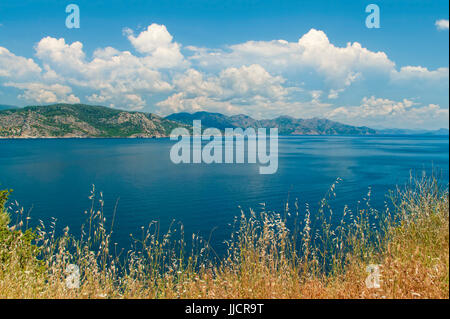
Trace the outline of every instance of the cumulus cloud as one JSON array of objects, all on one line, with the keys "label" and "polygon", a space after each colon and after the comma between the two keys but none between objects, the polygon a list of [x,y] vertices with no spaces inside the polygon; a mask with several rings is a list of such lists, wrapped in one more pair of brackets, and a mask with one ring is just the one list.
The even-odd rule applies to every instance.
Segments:
[{"label": "cumulus cloud", "polygon": [[428,70],[427,68],[419,66],[405,66],[401,67],[399,71],[393,70],[391,76],[393,81],[415,80],[417,79],[431,81],[437,81],[448,80],[449,76],[449,67],[442,67],[435,70]]},{"label": "cumulus cloud", "polygon": [[286,79],[280,76],[273,76],[266,71],[262,66],[255,64],[238,68],[231,67],[221,71],[219,78],[220,84],[224,87],[228,89],[228,95],[232,97],[235,96],[239,97],[240,96],[246,97],[255,95],[264,96],[268,98],[275,98],[277,99],[287,95],[288,91],[289,90],[282,86]]},{"label": "cumulus cloud", "polygon": [[67,44],[63,38],[58,39],[50,37],[45,37],[39,41],[35,48],[37,57],[45,63],[50,63],[61,71],[69,72],[84,68],[85,64],[85,54],[83,51],[83,45],[81,42],[77,41],[71,44]]},{"label": "cumulus cloud", "polygon": [[134,111],[142,110],[146,104],[145,100],[138,94],[124,94],[115,96],[104,94],[94,94],[86,97],[89,102],[102,105],[106,105],[110,107],[115,108],[126,109]]},{"label": "cumulus cloud", "polygon": [[72,95],[72,90],[70,87],[58,84],[48,85],[40,83],[17,83],[10,82],[3,84],[8,87],[12,87],[23,90],[25,92],[17,97],[25,100],[40,103],[57,103],[55,102],[64,103],[79,103],[80,99],[73,94]]},{"label": "cumulus cloud", "polygon": [[336,88],[348,86],[362,75],[365,71],[390,72],[395,66],[394,62],[390,61],[384,52],[373,52],[363,47],[357,42],[349,43],[344,47],[338,47],[332,44],[324,32],[316,29],[312,29],[295,42],[289,42],[284,40],[262,41],[250,41],[240,44],[229,46],[225,51],[191,47],[187,47],[194,53],[190,60],[201,67],[232,66],[252,61],[259,64],[269,70],[288,70],[294,68],[301,70],[313,69],[333,83]]},{"label": "cumulus cloud", "polygon": [[[176,41],[164,25],[152,24],[140,32],[124,28],[124,34],[129,41],[130,50],[119,50],[110,46],[98,48],[91,55],[86,53],[83,43],[79,41],[68,43],[64,38],[44,37],[35,46],[35,59],[18,56],[0,46],[0,86],[14,88],[21,91],[18,97],[27,101],[41,103],[70,102],[86,102],[124,109],[156,111],[162,114],[183,111],[213,111],[230,114],[244,113],[258,118],[285,115],[297,117],[328,117],[347,121],[374,123],[393,120],[403,123],[410,120],[418,124],[421,119],[430,124],[434,115],[441,116],[446,112],[448,89],[449,70],[447,66],[432,70],[423,66],[398,66],[383,52],[370,50],[355,42],[340,46],[334,45],[323,31],[312,29],[293,42],[283,40],[261,41],[250,41],[227,46],[221,49],[190,47],[184,47]],[[387,89],[398,93],[393,100],[376,98],[372,96]],[[429,99],[434,96],[439,96],[438,100],[431,99],[433,103],[419,105],[412,101]],[[445,107],[435,107],[439,103]]]},{"label": "cumulus cloud", "polygon": [[353,124],[362,125],[391,127],[406,128],[415,128],[427,126],[433,123],[439,123],[440,127],[448,127],[448,122],[449,110],[441,107],[435,104],[421,105],[410,100],[406,99],[398,101],[371,96],[363,98],[359,106],[352,106],[348,107],[344,106],[338,107],[327,113],[327,117],[332,119],[339,120]]},{"label": "cumulus cloud", "polygon": [[237,112],[241,113],[247,111],[252,108],[261,108],[272,102],[283,101],[288,95],[291,90],[296,88],[288,88],[284,86],[285,79],[280,76],[274,76],[270,74],[262,67],[256,64],[244,66],[238,68],[232,67],[224,69],[217,75],[206,75],[199,71],[192,69],[187,70],[184,74],[180,74],[174,77],[173,83],[177,92],[158,104],[163,113],[171,112],[209,110],[213,109],[227,113]]},{"label": "cumulus cloud", "polygon": [[169,84],[161,79],[161,74],[147,65],[145,59],[137,57],[128,51],[119,51],[110,47],[95,50],[92,60],[87,61],[80,42],[75,42],[71,44],[66,44],[64,39],[57,39],[48,37],[41,40],[36,47],[36,54],[47,67],[48,70],[53,70],[64,77],[65,81],[81,86],[118,91],[125,93],[129,90],[141,89],[151,92],[156,92],[165,91],[171,88]]},{"label": "cumulus cloud", "polygon": [[172,95],[167,98],[167,99],[157,103],[158,108],[159,107],[162,114],[165,115],[172,113],[181,112],[194,112],[207,110],[211,112],[218,112],[226,114],[233,114],[240,113],[241,109],[235,106],[230,102],[218,100],[207,96],[198,96],[190,97],[184,92],[180,92]]},{"label": "cumulus cloud", "polygon": [[58,39],[47,37],[39,42],[36,47],[36,54],[45,65],[45,76],[49,78],[60,78],[68,84],[98,91],[87,97],[90,102],[108,102],[109,106],[114,106],[133,109],[142,109],[146,103],[141,95],[171,91],[172,87],[168,82],[162,79],[162,74],[148,65],[148,60],[144,57],[138,57],[127,51],[119,51],[111,47],[102,48],[95,51],[91,60],[87,60],[81,42],[67,44],[64,39]]},{"label": "cumulus cloud", "polygon": [[180,44],[173,42],[173,38],[164,25],[152,24],[146,30],[141,32],[135,37],[131,29],[127,28],[123,31],[128,35],[129,40],[135,49],[146,56],[146,65],[153,68],[170,68],[185,65],[185,61],[183,56],[180,51]]},{"label": "cumulus cloud", "polygon": [[247,97],[257,95],[269,97],[279,97],[284,96],[288,93],[288,89],[283,86],[285,79],[280,76],[273,76],[267,72],[264,68],[257,64],[253,64],[248,66],[245,65],[238,68],[232,67],[224,69],[217,75],[211,75],[207,76],[201,72],[194,69],[189,69],[183,74],[179,74],[174,77],[173,82],[176,88],[188,94],[205,95],[210,95],[228,99],[236,97]]},{"label": "cumulus cloud", "polygon": [[12,53],[7,49],[3,47],[0,47],[0,78],[3,77],[10,79],[19,80],[25,78],[33,78],[37,76],[41,73],[42,69],[33,61],[33,59],[17,56]]},{"label": "cumulus cloud", "polygon": [[[163,25],[152,24],[144,31],[135,36],[131,30],[126,31],[131,44],[141,56],[136,55],[128,51],[120,51],[112,47],[98,48],[91,57],[86,56],[82,42],[67,43],[64,38],[43,37],[35,46],[35,54],[40,63],[41,67],[32,59],[17,56],[10,52],[6,48],[0,47],[0,76],[11,82],[17,82],[16,88],[26,90],[20,97],[40,103],[48,101],[68,101],[68,99],[48,89],[53,86],[60,85],[69,88],[78,88],[92,92],[86,96],[87,101],[102,103],[112,106],[136,110],[144,108],[147,104],[146,97],[151,95],[170,92],[173,88],[169,79],[158,70],[162,68],[173,68],[184,69],[187,63],[180,52],[180,45],[174,42],[171,35]],[[36,88],[36,82],[43,82],[42,87]]]},{"label": "cumulus cloud", "polygon": [[344,89],[330,89],[329,93],[328,94],[328,99],[336,99],[338,98],[340,93],[344,91]]},{"label": "cumulus cloud", "polygon": [[443,19],[439,20],[438,19],[435,23],[435,27],[436,26],[438,30],[449,30],[449,20]]}]

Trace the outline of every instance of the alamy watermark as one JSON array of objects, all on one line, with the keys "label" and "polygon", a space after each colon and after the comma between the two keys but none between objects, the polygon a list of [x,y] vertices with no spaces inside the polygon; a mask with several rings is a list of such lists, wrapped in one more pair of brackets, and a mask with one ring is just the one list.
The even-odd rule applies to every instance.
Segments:
[{"label": "alamy watermark", "polygon": [[[192,138],[188,129],[179,127],[173,130],[170,135],[170,139],[178,142],[171,147],[170,154],[170,158],[172,162],[176,164],[185,163],[191,163],[195,164],[204,163],[208,164],[215,163],[220,164],[245,163],[246,158],[248,163],[260,163],[259,174],[273,174],[277,172],[278,168],[278,128],[270,128],[268,136],[266,133],[267,128],[259,128],[256,130],[253,128],[225,128],[224,135],[218,128],[206,128],[202,134],[201,120],[193,120],[193,133]],[[210,141],[204,146],[202,141]]]},{"label": "alamy watermark", "polygon": [[372,28],[380,28],[380,9],[378,5],[374,4],[370,4],[366,7],[365,11],[366,13],[370,13],[366,18],[365,23],[367,28],[371,29]]},{"label": "alamy watermark", "polygon": [[370,264],[366,267],[366,271],[368,274],[365,281],[366,287],[370,289],[377,289],[381,288],[381,279],[380,281],[381,276],[380,269],[380,265],[374,264]]},{"label": "alamy watermark", "polygon": [[69,264],[66,269],[67,276],[66,279],[66,287],[69,289],[76,289],[80,288],[80,270],[78,266],[73,264]]},{"label": "alamy watermark", "polygon": [[78,5],[74,4],[68,4],[65,10],[67,14],[68,12],[69,14],[66,19],[65,23],[67,28],[71,29],[76,28],[80,28],[80,10]]}]

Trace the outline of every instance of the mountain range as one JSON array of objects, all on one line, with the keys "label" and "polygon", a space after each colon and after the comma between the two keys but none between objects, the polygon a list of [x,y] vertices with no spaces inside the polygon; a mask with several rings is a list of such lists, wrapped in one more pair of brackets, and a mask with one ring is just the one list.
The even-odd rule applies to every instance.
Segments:
[{"label": "mountain range", "polygon": [[52,104],[54,105],[32,106],[17,108],[10,106],[0,105],[0,138],[43,138],[58,137],[62,138],[77,137],[109,137],[134,138],[167,137],[174,128],[182,126],[190,130],[194,120],[202,120],[202,128],[213,127],[222,131],[226,128],[278,128],[279,135],[411,135],[415,134],[428,135],[448,135],[448,128],[435,131],[424,131],[397,129],[388,129],[378,130],[363,126],[352,126],[329,120],[317,118],[307,119],[298,119],[287,116],[282,116],[272,119],[257,120],[247,115],[236,115],[228,116],[223,114],[206,112],[186,113],[174,113],[164,118],[151,113],[125,111],[106,107],[81,104]]},{"label": "mountain range", "polygon": [[167,119],[186,124],[192,124],[192,120],[202,120],[202,127],[213,127],[223,131],[226,128],[278,128],[279,135],[371,135],[376,134],[376,131],[367,127],[359,127],[347,125],[325,119],[314,118],[310,119],[298,119],[287,116],[282,116],[272,119],[256,120],[246,115],[239,115],[227,116],[219,113],[197,112],[192,114],[188,113],[176,113],[165,117]]},{"label": "mountain range", "polygon": [[381,135],[427,135],[442,136],[449,135],[449,129],[441,128],[442,129],[432,130],[410,129],[379,129],[378,128],[377,133]]}]

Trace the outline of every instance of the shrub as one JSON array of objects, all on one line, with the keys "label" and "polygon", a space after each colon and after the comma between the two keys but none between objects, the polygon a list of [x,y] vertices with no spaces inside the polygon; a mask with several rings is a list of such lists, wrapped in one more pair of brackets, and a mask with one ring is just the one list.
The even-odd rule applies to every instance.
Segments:
[{"label": "shrub", "polygon": [[5,275],[10,276],[12,272],[19,273],[25,271],[42,272],[42,264],[37,258],[39,252],[39,248],[34,243],[37,234],[31,229],[27,229],[23,232],[21,228],[24,222],[20,221],[18,225],[9,226],[11,219],[6,206],[11,190],[4,190],[0,192],[0,279]]}]

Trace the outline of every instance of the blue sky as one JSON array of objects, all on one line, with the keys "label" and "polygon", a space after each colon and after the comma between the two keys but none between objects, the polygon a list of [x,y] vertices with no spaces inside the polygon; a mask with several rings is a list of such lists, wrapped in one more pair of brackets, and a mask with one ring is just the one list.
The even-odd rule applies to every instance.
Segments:
[{"label": "blue sky", "polygon": [[[351,124],[378,127],[433,128],[448,127],[448,63],[449,59],[448,26],[448,1],[407,0],[385,1],[311,1],[227,0],[92,1],[17,1],[3,0],[0,4],[0,104],[24,105],[63,102],[98,104],[124,109],[147,111],[165,115],[175,112],[204,110],[232,114],[243,113],[259,118],[269,118],[281,115],[300,117],[325,117]],[[68,29],[65,25],[67,14],[64,9],[71,2],[80,7],[80,29]],[[380,9],[380,29],[366,28],[366,5],[376,3]]]}]

